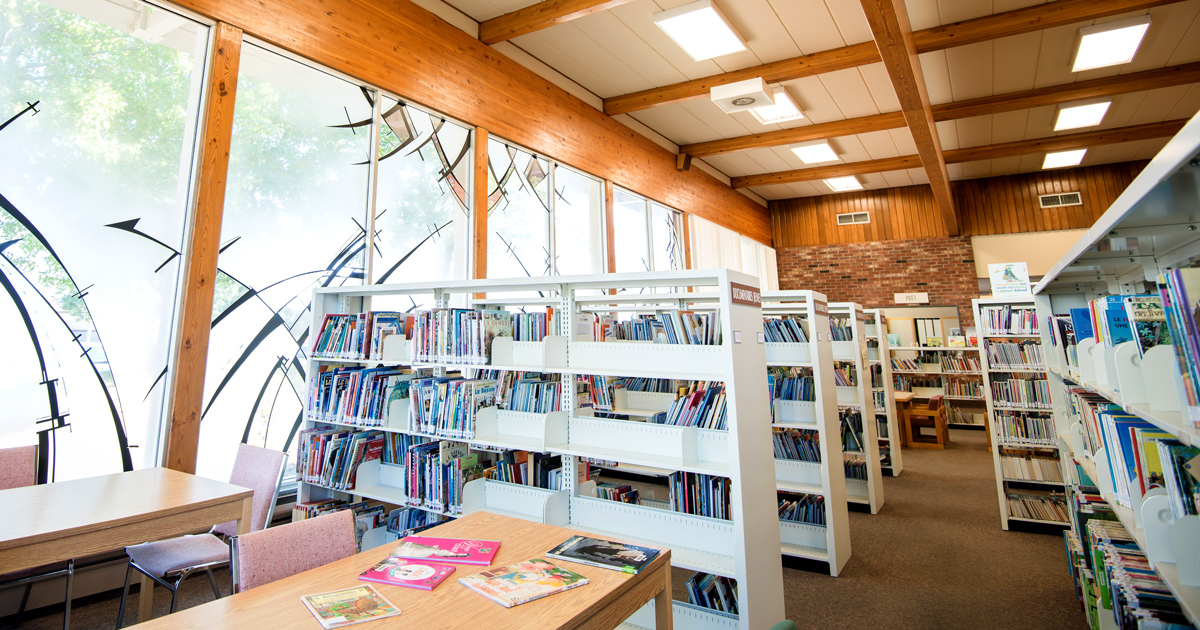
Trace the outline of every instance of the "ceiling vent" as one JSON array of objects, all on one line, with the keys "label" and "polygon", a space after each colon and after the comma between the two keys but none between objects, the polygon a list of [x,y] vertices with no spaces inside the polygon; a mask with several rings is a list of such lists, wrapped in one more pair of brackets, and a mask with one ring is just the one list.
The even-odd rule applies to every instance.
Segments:
[{"label": "ceiling vent", "polygon": [[1071,206],[1082,205],[1081,194],[1078,192],[1068,192],[1066,193],[1043,195],[1038,196],[1041,209]]},{"label": "ceiling vent", "polygon": [[724,111],[731,114],[736,112],[747,111],[757,108],[774,105],[773,97],[767,91],[766,83],[759,77],[724,85],[714,86],[710,91],[710,99]]},{"label": "ceiling vent", "polygon": [[838,226],[847,225],[866,224],[870,222],[869,213],[865,212],[858,213],[843,213],[837,215],[837,222]]}]

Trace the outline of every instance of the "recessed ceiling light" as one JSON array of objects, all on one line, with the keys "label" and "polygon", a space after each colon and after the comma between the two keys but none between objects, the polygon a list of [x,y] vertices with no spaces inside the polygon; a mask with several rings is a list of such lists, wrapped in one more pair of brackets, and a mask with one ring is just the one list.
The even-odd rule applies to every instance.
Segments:
[{"label": "recessed ceiling light", "polygon": [[1111,104],[1110,99],[1105,101],[1073,105],[1069,107],[1063,107],[1059,111],[1054,130],[1058,131],[1099,125]]},{"label": "recessed ceiling light", "polygon": [[825,139],[820,141],[808,142],[792,146],[791,149],[797,156],[807,164],[835,161],[840,158]]},{"label": "recessed ceiling light", "polygon": [[1046,169],[1076,166],[1080,164],[1087,150],[1087,149],[1075,150],[1051,153],[1046,154],[1042,168]]},{"label": "recessed ceiling light", "polygon": [[677,43],[693,60],[699,61],[746,50],[746,45],[711,0],[699,0],[665,11],[654,14],[655,24]]},{"label": "recessed ceiling light", "polygon": [[763,124],[778,123],[805,118],[803,114],[785,88],[781,86],[773,89],[774,105],[759,107],[750,111],[758,121]]},{"label": "recessed ceiling light", "polygon": [[1080,32],[1081,36],[1072,71],[1077,72],[1131,62],[1151,22],[1149,14],[1134,18],[1081,28]]},{"label": "recessed ceiling light", "polygon": [[825,179],[824,182],[829,188],[835,192],[840,192],[858,190],[862,190],[863,186],[855,176],[840,177]]}]

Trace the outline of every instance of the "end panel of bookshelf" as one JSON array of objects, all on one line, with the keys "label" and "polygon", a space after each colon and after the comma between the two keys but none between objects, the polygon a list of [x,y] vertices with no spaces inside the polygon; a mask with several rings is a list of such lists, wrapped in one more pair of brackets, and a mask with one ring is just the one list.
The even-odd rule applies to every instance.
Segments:
[{"label": "end panel of bookshelf", "polygon": [[781,540],[786,555],[788,546],[810,550],[818,553],[824,558],[812,558],[828,560],[827,543],[827,531],[825,526],[780,520]]},{"label": "end panel of bookshelf", "polygon": [[845,386],[837,385],[836,390],[837,403],[841,406],[859,406],[860,402],[858,394],[858,388],[854,386]]},{"label": "end panel of bookshelf", "polygon": [[831,341],[831,354],[834,361],[856,361],[858,358],[857,352],[859,348],[857,341],[848,340],[844,341]]},{"label": "end panel of bookshelf", "polygon": [[495,407],[486,407],[479,410],[476,420],[474,437],[466,441],[474,445],[478,445],[508,449],[545,452],[548,443],[551,439],[551,428],[565,425],[567,417],[566,412],[553,412],[546,414],[502,410]]},{"label": "end panel of bookshelf", "polygon": [[[726,352],[723,345],[698,345],[658,344],[646,342],[611,342],[569,342],[567,371],[578,373],[619,376],[646,376],[660,378],[677,378],[712,381],[723,380],[726,373]],[[644,366],[633,370],[630,366]]]},{"label": "end panel of bookshelf", "polygon": [[564,491],[554,491],[536,487],[513,484],[487,479],[476,479],[464,485],[462,513],[466,515],[478,511],[485,511],[530,521],[561,526],[565,526],[568,521],[568,494]]},{"label": "end panel of bookshelf", "polygon": [[776,458],[775,464],[777,489],[789,492],[798,492],[823,495],[827,494],[823,488],[822,469],[822,462],[812,462],[795,460],[780,459]]},{"label": "end panel of bookshelf", "polygon": [[820,430],[822,426],[817,421],[817,403],[813,401],[799,401],[776,399],[773,404],[775,422],[773,426],[777,428],[794,428]]}]

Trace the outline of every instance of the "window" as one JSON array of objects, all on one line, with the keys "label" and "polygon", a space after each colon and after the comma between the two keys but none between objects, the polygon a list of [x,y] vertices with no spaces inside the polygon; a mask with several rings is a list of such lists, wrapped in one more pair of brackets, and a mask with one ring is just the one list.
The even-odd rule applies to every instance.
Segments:
[{"label": "window", "polygon": [[132,0],[88,12],[88,18],[35,0],[7,0],[0,19],[0,121],[9,121],[0,134],[0,326],[5,332],[5,359],[0,364],[0,447],[39,443],[50,481],[88,477],[156,464],[160,420],[167,382],[165,378],[192,177],[195,139],[209,28],[168,11]]},{"label": "window", "polygon": [[616,272],[660,271],[684,269],[682,226],[682,214],[673,209],[635,194],[619,189],[614,189],[614,220]]}]

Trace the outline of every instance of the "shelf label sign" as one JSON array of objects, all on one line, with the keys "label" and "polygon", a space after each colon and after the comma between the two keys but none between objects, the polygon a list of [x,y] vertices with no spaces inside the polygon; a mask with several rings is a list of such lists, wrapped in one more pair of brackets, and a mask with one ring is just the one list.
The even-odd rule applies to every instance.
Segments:
[{"label": "shelf label sign", "polygon": [[928,292],[921,292],[919,293],[894,293],[894,301],[898,304],[929,304]]},{"label": "shelf label sign", "polygon": [[1030,284],[1027,263],[1023,262],[1015,262],[1011,263],[988,264],[989,276],[993,297],[1004,298],[1032,297],[1032,292]]},{"label": "shelf label sign", "polygon": [[731,287],[731,298],[733,303],[743,305],[757,307],[761,307],[761,294],[758,289],[750,286],[737,283],[730,283]]},{"label": "shelf label sign", "polygon": [[817,315],[821,315],[828,316],[829,313],[828,308],[828,304],[824,301],[814,300],[814,309]]}]

